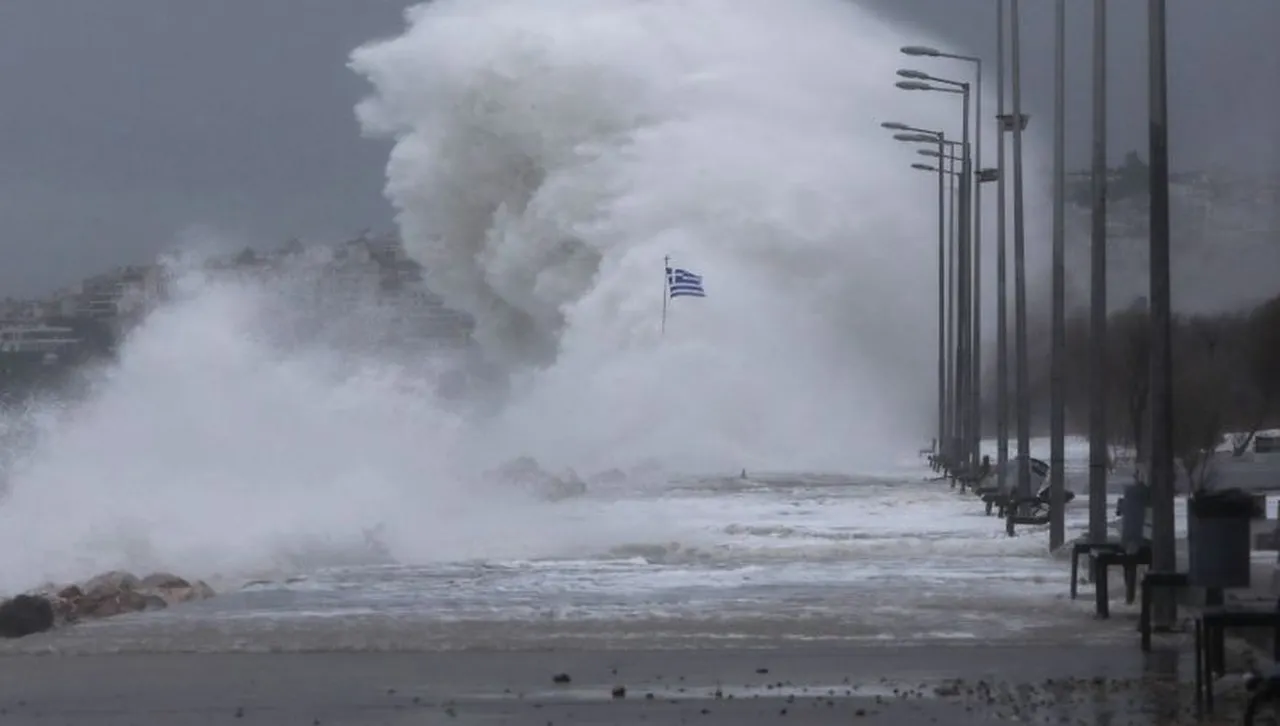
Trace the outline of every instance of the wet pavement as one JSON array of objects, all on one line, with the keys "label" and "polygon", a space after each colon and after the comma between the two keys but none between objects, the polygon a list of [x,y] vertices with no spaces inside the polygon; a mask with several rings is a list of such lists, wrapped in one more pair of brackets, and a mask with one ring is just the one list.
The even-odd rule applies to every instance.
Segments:
[{"label": "wet pavement", "polygon": [[1188,647],[1170,637],[1149,657],[1130,645],[928,646],[901,648],[836,648],[783,646],[764,649],[407,653],[213,654],[0,657],[0,706],[5,724],[318,724],[679,724],[951,724],[958,726],[989,723],[1150,725],[1239,723],[1241,684],[1220,683],[1217,714],[1196,719]]}]

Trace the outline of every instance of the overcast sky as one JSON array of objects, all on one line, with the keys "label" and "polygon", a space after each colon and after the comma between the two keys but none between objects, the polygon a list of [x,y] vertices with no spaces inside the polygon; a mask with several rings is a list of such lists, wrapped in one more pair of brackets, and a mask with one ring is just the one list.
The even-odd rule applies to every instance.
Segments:
[{"label": "overcast sky", "polygon": [[[381,194],[387,144],[362,138],[351,108],[369,89],[346,68],[347,54],[361,42],[399,32],[404,1],[389,0],[2,0],[0,18],[0,296],[40,293],[118,264],[146,260],[196,224],[247,243],[347,236],[366,228],[391,229],[391,209]],[[1273,0],[1170,0],[1171,97],[1174,165],[1182,169],[1221,165],[1252,173],[1280,173],[1274,110],[1280,103],[1279,1]],[[1145,149],[1145,1],[1112,2],[1112,150]],[[866,0],[908,23],[915,23],[994,63],[994,0]],[[1025,0],[1024,5],[1024,74],[1028,109],[1046,130],[1052,57],[1051,1]],[[1071,0],[1069,156],[1081,166],[1088,155],[1089,1]],[[943,74],[963,72],[937,61],[904,58],[904,64]]]}]

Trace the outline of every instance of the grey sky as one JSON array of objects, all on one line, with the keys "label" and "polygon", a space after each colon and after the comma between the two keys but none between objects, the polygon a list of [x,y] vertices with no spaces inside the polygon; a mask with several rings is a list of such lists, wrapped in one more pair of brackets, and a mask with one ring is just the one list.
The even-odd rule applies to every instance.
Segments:
[{"label": "grey sky", "polygon": [[[391,226],[391,209],[381,196],[386,144],[361,138],[351,109],[367,89],[345,66],[348,52],[364,41],[399,31],[403,0],[3,0],[0,11],[0,296],[40,293],[113,265],[147,259],[192,225],[204,225],[246,243],[282,242],[289,237],[334,237]],[[1185,168],[1224,164],[1247,172],[1280,172],[1274,113],[1279,100],[1280,50],[1273,37],[1280,24],[1280,3],[1273,0],[1170,0],[1174,165]],[[1112,2],[1113,152],[1145,147],[1145,1]],[[994,58],[993,0],[870,0],[888,13],[951,39],[959,48]],[[1024,0],[1027,106],[1046,129],[1052,56],[1049,0]],[[1087,154],[1089,1],[1072,0],[1071,157],[1078,161]],[[945,74],[943,63],[903,58],[904,63]]]}]

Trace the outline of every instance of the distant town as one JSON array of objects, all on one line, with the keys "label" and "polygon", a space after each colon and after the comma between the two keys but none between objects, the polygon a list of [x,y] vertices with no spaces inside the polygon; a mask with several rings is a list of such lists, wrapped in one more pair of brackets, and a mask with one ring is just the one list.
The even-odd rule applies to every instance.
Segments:
[{"label": "distant town", "polygon": [[[124,336],[158,305],[170,298],[173,271],[169,266],[155,263],[122,267],[86,279],[43,298],[0,301],[0,401],[11,400],[34,387],[58,382],[78,365],[111,357]],[[210,274],[268,279],[301,269],[319,297],[337,309],[349,309],[359,304],[373,304],[392,310],[400,332],[446,345],[466,346],[475,323],[466,315],[450,309],[423,284],[422,267],[408,256],[397,236],[361,237],[329,245],[305,245],[296,240],[265,253],[248,247],[238,253],[204,260],[200,265]]]},{"label": "distant town", "polygon": [[[172,268],[162,263],[126,266],[94,276],[40,299],[0,299],[0,404],[38,384],[58,382],[83,363],[110,358],[128,332],[170,296]],[[349,310],[372,303],[391,313],[395,324],[383,332],[397,340],[424,340],[436,345],[468,345],[475,323],[467,315],[450,309],[423,284],[423,268],[408,256],[397,235],[364,235],[334,244],[304,244],[295,240],[268,251],[251,249],[204,260],[201,264],[210,274],[270,279],[301,270],[316,295],[309,303],[321,315]],[[1264,269],[1280,261],[1280,183],[1273,179],[1247,179],[1224,173],[1181,174],[1173,186],[1175,232],[1179,239],[1209,255],[1239,256]],[[1110,173],[1108,196],[1111,202],[1108,227],[1113,267],[1145,266],[1145,246],[1132,243],[1146,238],[1146,163],[1134,152]],[[1068,193],[1072,205],[1071,226],[1083,225],[1090,194],[1088,174],[1072,173]],[[1119,304],[1145,293],[1135,282],[1117,277],[1112,293]],[[1186,297],[1207,268],[1205,255],[1196,255],[1180,294]],[[1068,269],[1087,270],[1087,245],[1073,245],[1068,251]],[[1253,297],[1270,297],[1275,292],[1270,285]],[[1220,280],[1205,281],[1220,287]]]}]

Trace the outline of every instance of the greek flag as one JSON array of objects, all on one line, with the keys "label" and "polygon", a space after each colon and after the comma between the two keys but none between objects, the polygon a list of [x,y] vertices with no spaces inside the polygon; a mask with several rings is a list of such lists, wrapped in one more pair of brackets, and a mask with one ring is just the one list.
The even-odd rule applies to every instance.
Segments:
[{"label": "greek flag", "polygon": [[669,296],[673,299],[679,297],[705,297],[706,293],[703,287],[703,277],[684,269],[667,267],[666,271]]}]

